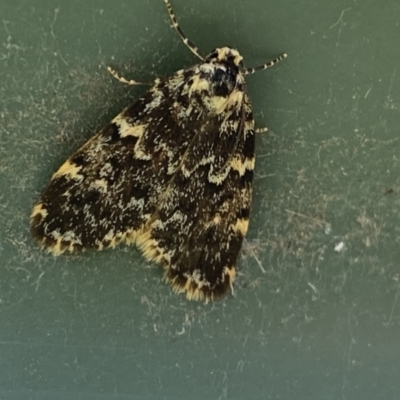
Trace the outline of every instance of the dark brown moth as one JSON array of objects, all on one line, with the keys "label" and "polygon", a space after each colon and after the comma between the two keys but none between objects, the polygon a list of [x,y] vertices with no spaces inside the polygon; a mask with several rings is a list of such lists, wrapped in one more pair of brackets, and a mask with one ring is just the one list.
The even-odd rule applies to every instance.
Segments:
[{"label": "dark brown moth", "polygon": [[[67,160],[55,173],[31,213],[31,232],[38,244],[56,255],[69,251],[115,247],[118,243],[137,244],[146,258],[162,265],[165,271],[164,278],[177,293],[185,292],[188,299],[209,301],[218,298],[231,288],[235,277],[235,266],[242,243],[248,229],[255,155],[255,131],[251,102],[246,91],[245,76],[259,70],[268,68],[285,58],[285,54],[266,64],[255,68],[244,68],[242,57],[236,49],[225,47],[215,49],[206,57],[186,38],[178,24],[168,0],[164,0],[173,25],[185,44],[201,61],[192,67],[178,71],[166,79],[156,79],[149,90],[133,104],[125,109]],[[109,71],[121,81],[132,85],[139,82],[119,77],[113,70]]]}]

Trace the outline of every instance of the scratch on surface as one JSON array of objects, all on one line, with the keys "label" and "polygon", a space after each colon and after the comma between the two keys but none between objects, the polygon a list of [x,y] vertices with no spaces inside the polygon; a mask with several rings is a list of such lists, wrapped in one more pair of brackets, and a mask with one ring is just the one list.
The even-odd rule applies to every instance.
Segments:
[{"label": "scratch on surface", "polygon": [[352,360],[352,348],[353,346],[356,342],[355,338],[354,338],[351,326],[351,307],[348,312],[347,320],[348,328],[350,336],[350,341],[348,350],[347,359],[348,368],[355,363],[355,360]]},{"label": "scratch on surface", "polygon": [[364,99],[366,99],[371,91],[372,90],[372,86],[370,87],[369,87],[364,96]]},{"label": "scratch on surface", "polygon": [[43,276],[45,272],[43,272],[45,271],[41,272],[36,281],[34,282],[35,286],[35,292],[37,292],[40,284],[40,281]]},{"label": "scratch on surface", "polygon": [[388,327],[390,324],[392,320],[393,315],[395,308],[396,307],[399,295],[399,290],[397,290],[392,306],[389,317],[387,321],[383,323],[383,326]]},{"label": "scratch on surface", "polygon": [[376,215],[371,216],[367,214],[366,210],[362,210],[356,219],[356,221],[360,224],[363,237],[363,242],[367,248],[372,246],[372,245],[376,246],[378,244],[378,240],[385,225],[384,221],[377,219]]},{"label": "scratch on surface", "polygon": [[319,291],[316,286],[314,286],[311,282],[307,282],[307,285],[311,288],[313,293],[312,294],[312,301],[314,301],[318,299],[319,295]]},{"label": "scratch on surface", "polygon": [[309,282],[307,282],[307,285],[312,289],[315,294],[318,294],[319,292],[317,288],[312,284]]},{"label": "scratch on surface", "polygon": [[187,327],[190,331],[191,325],[192,325],[191,320],[188,314],[186,312],[185,317],[185,319],[182,324],[181,330],[180,331],[176,331],[176,335],[180,336],[186,333],[186,329]]},{"label": "scratch on surface", "polygon": [[392,91],[395,79],[395,76],[397,71],[396,67],[393,71],[390,81],[388,92],[385,103],[384,104],[384,108],[389,109],[400,110],[400,104],[398,103],[394,103],[392,97]]},{"label": "scratch on surface", "polygon": [[343,17],[345,13],[346,12],[350,10],[352,8],[350,7],[348,8],[347,8],[343,10],[342,11],[338,19],[334,24],[329,27],[329,29],[332,29],[333,28],[340,23],[343,22]]},{"label": "scratch on surface", "polygon": [[54,24],[56,23],[60,9],[61,8],[55,8],[54,13],[53,21],[51,22],[50,27],[51,37],[52,35],[53,39],[56,39],[56,37],[54,33]]},{"label": "scratch on surface", "polygon": [[343,21],[343,17],[345,13],[346,12],[350,10],[352,8],[347,8],[343,10],[342,11],[338,19],[334,24],[330,26],[330,30],[334,28],[336,25],[340,24],[339,27],[337,35],[336,47],[335,58],[335,60],[338,54],[338,50],[341,34],[343,26],[345,26],[345,24]]},{"label": "scratch on surface", "polygon": [[[60,12],[60,8],[55,8],[54,11],[54,15],[53,20],[50,25],[50,32],[52,37],[56,42],[57,40],[57,39],[54,32],[54,26],[57,20],[59,12]],[[64,64],[68,66],[69,65],[61,53],[60,49],[57,42],[58,51],[57,54],[64,63]]]},{"label": "scratch on surface", "polygon": [[267,273],[262,265],[262,263],[257,256],[257,251],[260,247],[259,242],[258,244],[255,240],[254,243],[251,243],[245,239],[243,245],[243,254],[247,254],[255,259],[260,268],[263,274]]},{"label": "scratch on surface", "polygon": [[228,397],[228,376],[226,371],[221,371],[222,375],[223,375],[222,382],[222,392],[218,399],[219,400],[227,399]]},{"label": "scratch on surface", "polygon": [[321,227],[323,228],[325,226],[330,226],[330,224],[323,220],[317,219],[311,217],[297,212],[291,211],[286,209],[285,211],[290,214],[305,218],[315,222]]}]

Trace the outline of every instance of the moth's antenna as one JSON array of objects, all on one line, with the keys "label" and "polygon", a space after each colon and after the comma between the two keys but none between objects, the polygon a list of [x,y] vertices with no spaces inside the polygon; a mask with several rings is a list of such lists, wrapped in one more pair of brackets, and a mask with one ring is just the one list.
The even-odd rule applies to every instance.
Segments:
[{"label": "moth's antenna", "polygon": [[263,70],[269,68],[283,60],[287,57],[287,54],[285,53],[280,56],[272,60],[265,64],[258,66],[254,68],[244,68],[243,70],[243,74],[246,75],[252,74],[260,70]]},{"label": "moth's antenna", "polygon": [[178,23],[169,0],[164,0],[165,4],[166,4],[167,10],[173,26],[179,35],[183,42],[189,49],[196,56],[203,61],[204,61],[204,57],[200,54],[198,49],[186,36],[183,32]]},{"label": "moth's antenna", "polygon": [[154,83],[146,82],[141,82],[133,80],[129,80],[119,75],[115,70],[108,66],[107,69],[108,72],[116,79],[120,82],[125,84],[132,85],[151,85]]}]

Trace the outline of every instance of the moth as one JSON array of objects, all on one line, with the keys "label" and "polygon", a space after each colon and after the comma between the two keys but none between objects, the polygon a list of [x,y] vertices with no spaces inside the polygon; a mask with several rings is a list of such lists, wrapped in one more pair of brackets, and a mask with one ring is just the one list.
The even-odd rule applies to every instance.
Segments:
[{"label": "moth", "polygon": [[[267,69],[285,58],[286,54],[255,68],[244,68],[241,54],[232,47],[219,47],[203,58],[196,46],[186,37],[177,22],[169,0],[164,0],[172,24],[183,42],[201,62],[191,67],[180,70],[165,79],[155,79],[150,89],[135,102],[124,110],[61,165],[34,207],[31,216],[31,233],[39,245],[57,256],[66,251],[73,252],[88,249],[101,249],[113,247],[122,242],[137,245],[146,259],[162,265],[164,269],[164,279],[176,293],[185,293],[188,299],[209,301],[219,298],[229,289],[233,291],[232,284],[235,278],[235,266],[242,243],[248,229],[255,155],[255,129],[250,99],[246,91],[245,76],[260,70]],[[122,82],[134,85],[139,82],[119,77],[117,73],[109,68],[110,72]]]}]

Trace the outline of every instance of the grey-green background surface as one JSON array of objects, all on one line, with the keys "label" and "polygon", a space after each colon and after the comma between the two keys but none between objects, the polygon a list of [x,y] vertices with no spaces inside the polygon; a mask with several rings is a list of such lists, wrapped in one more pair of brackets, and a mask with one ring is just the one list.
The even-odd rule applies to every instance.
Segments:
[{"label": "grey-green background surface", "polygon": [[206,53],[216,46],[229,45],[239,48],[248,66],[256,66],[286,50],[290,58],[272,69],[247,78],[257,124],[270,127],[270,133],[257,136],[257,162],[251,225],[238,267],[235,295],[213,304],[191,302],[172,293],[160,279],[163,273],[156,265],[146,262],[136,249],[122,246],[114,250],[54,258],[41,251],[31,240],[28,229],[31,208],[53,173],[66,157],[144,90],[120,84],[105,71],[108,64],[130,78],[147,81],[198,62],[171,29],[162,0],[82,0],[1,0],[0,13],[0,399],[319,399],[398,399],[400,395],[400,230],[399,226],[400,184],[400,50],[400,4],[398,0],[329,1],[249,0],[173,0],[174,9],[185,32]]}]

